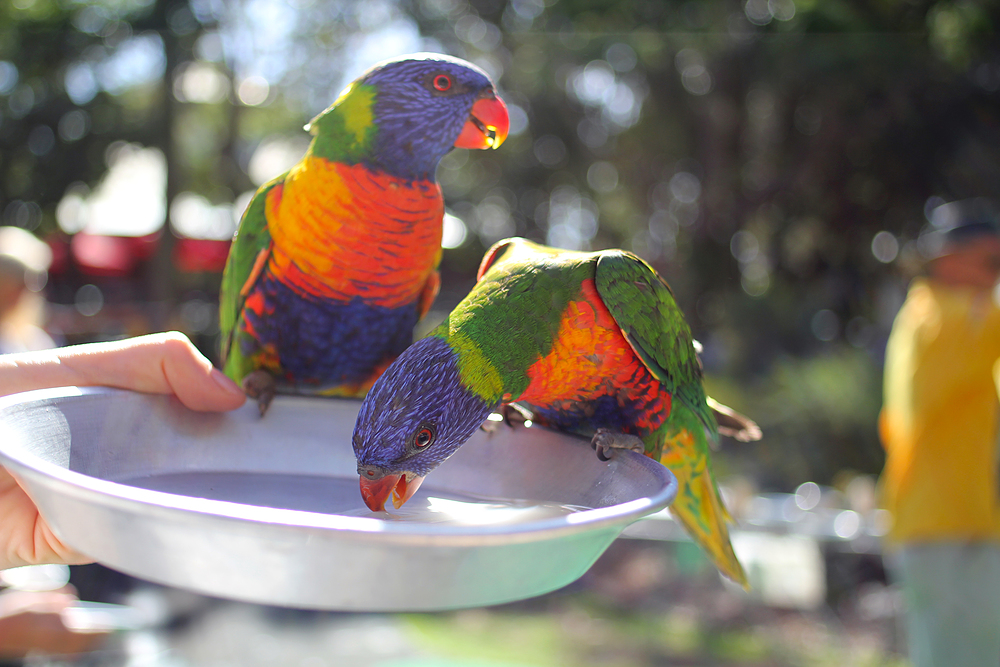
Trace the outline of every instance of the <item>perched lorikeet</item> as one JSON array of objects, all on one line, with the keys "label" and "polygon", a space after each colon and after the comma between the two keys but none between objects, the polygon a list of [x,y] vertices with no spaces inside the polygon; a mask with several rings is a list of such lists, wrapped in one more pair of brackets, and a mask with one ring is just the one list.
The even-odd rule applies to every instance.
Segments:
[{"label": "perched lorikeet", "polygon": [[348,396],[362,396],[388,364],[412,342],[414,325],[425,315],[438,290],[444,203],[434,172],[441,158],[454,147],[482,149],[500,146],[510,127],[507,110],[486,73],[468,62],[438,54],[416,54],[378,64],[348,86],[333,104],[305,127],[314,137],[304,157],[284,174],[261,186],[246,209],[229,253],[221,287],[220,318],[224,371],[258,401],[263,414],[275,391]]},{"label": "perched lorikeet", "polygon": [[410,498],[425,476],[459,448],[492,412],[514,402],[529,409],[535,422],[562,430],[593,434],[592,442],[602,459],[612,447],[635,449],[667,466],[679,480],[679,490],[671,511],[724,574],[745,586],[747,580],[730,544],[727,522],[731,520],[715,483],[709,459],[709,438],[717,438],[716,407],[730,432],[744,440],[760,438],[759,428],[747,418],[705,398],[701,368],[690,330],[668,286],[648,264],[626,251],[577,252],[553,249],[521,239],[507,239],[492,247],[482,262],[477,284],[441,325],[405,351],[376,382],[362,404],[353,435],[362,495],[370,510],[381,510],[391,493],[397,508]]}]

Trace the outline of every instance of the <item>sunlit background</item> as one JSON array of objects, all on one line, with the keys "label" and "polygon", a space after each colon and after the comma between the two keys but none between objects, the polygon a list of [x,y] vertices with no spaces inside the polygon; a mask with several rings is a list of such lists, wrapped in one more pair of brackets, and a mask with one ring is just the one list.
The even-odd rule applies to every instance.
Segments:
[{"label": "sunlit background", "polygon": [[[827,664],[883,664],[900,645],[892,630],[893,598],[878,564],[877,537],[885,531],[872,499],[883,456],[875,432],[885,338],[917,263],[916,239],[934,203],[996,193],[1000,184],[1000,8],[984,0],[704,0],[365,0],[0,0],[0,223],[29,229],[53,247],[45,327],[61,344],[110,339],[170,328],[186,332],[213,359],[218,350],[217,295],[229,240],[254,189],[295,163],[308,145],[303,125],[332,101],[347,82],[381,59],[413,51],[439,51],[472,60],[492,75],[510,108],[511,136],[498,152],[452,151],[437,172],[446,198],[442,292],[430,319],[440,318],[469,288],[483,251],[497,239],[516,234],[571,249],[630,248],[666,276],[701,343],[710,394],[758,420],[766,436],[758,444],[725,443],[714,460],[736,514],[746,523],[807,535],[800,595],[757,608],[718,581],[684,542],[626,547],[579,593],[519,610],[552,625],[552,641],[578,664],[665,664],[669,656],[713,655],[722,664]],[[515,633],[517,611],[418,618],[410,624],[444,645],[449,622],[474,635],[493,622]],[[618,615],[634,619],[633,649],[597,660],[576,643],[581,636],[614,636]],[[800,633],[784,643],[753,623],[775,618]],[[751,561],[770,549],[751,531],[737,551]],[[831,639],[852,624],[880,631],[851,644]],[[708,602],[692,593],[692,571],[699,571]],[[763,608],[810,609],[817,616],[783,615]],[[502,659],[532,663],[530,653],[500,654]],[[847,566],[829,553],[853,554]]]}]

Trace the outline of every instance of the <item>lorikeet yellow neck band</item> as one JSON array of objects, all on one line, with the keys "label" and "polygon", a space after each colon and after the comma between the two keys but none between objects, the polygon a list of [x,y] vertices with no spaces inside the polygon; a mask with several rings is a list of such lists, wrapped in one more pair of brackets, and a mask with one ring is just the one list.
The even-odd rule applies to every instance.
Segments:
[{"label": "lorikeet yellow neck band", "polygon": [[479,346],[468,337],[457,331],[448,336],[448,341],[457,354],[458,370],[463,385],[468,388],[487,405],[495,405],[502,401],[505,390],[501,377],[494,366],[485,356]]},{"label": "lorikeet yellow neck band", "polygon": [[309,150],[310,155],[332,161],[351,163],[359,162],[369,155],[376,128],[373,110],[376,94],[374,87],[365,85],[353,84],[347,87],[332,105],[306,125],[306,129],[315,136]]}]

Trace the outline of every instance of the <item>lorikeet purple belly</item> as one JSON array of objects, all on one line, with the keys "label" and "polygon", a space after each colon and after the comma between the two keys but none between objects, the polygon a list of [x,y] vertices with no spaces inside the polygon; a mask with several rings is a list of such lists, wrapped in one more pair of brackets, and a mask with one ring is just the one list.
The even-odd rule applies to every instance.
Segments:
[{"label": "lorikeet purple belly", "polygon": [[388,364],[412,342],[413,327],[426,313],[437,292],[444,201],[434,175],[439,159],[454,147],[477,148],[497,147],[505,138],[509,124],[506,109],[485,73],[466,62],[444,56],[417,54],[378,65],[350,85],[333,105],[307,126],[314,138],[305,156],[291,170],[261,187],[246,210],[231,249],[223,279],[220,314],[224,371],[260,401],[262,414],[275,391],[362,396]]},{"label": "lorikeet purple belly", "polygon": [[554,250],[518,238],[499,242],[484,258],[477,285],[438,329],[406,350],[375,384],[362,405],[353,436],[363,495],[370,508],[381,509],[391,492],[398,507],[410,497],[425,476],[464,443],[490,412],[514,401],[529,408],[536,422],[555,428],[594,435],[594,443],[601,453],[617,447],[636,449],[666,465],[679,479],[679,491],[671,511],[725,575],[745,585],[746,578],[730,544],[726,522],[730,520],[711,471],[708,440],[718,437],[715,409],[722,412],[727,423],[741,424],[736,435],[744,439],[760,437],[756,424],[706,397],[691,332],[664,281],[642,260],[622,250],[588,253]]}]

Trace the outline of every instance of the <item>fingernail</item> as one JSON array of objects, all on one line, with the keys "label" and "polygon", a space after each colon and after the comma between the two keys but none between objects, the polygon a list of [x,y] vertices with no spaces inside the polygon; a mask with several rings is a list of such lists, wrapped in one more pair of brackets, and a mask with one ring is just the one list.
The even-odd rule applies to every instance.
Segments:
[{"label": "fingernail", "polygon": [[245,395],[241,388],[237,385],[219,369],[213,368],[210,374],[214,381],[225,391],[232,394]]}]

